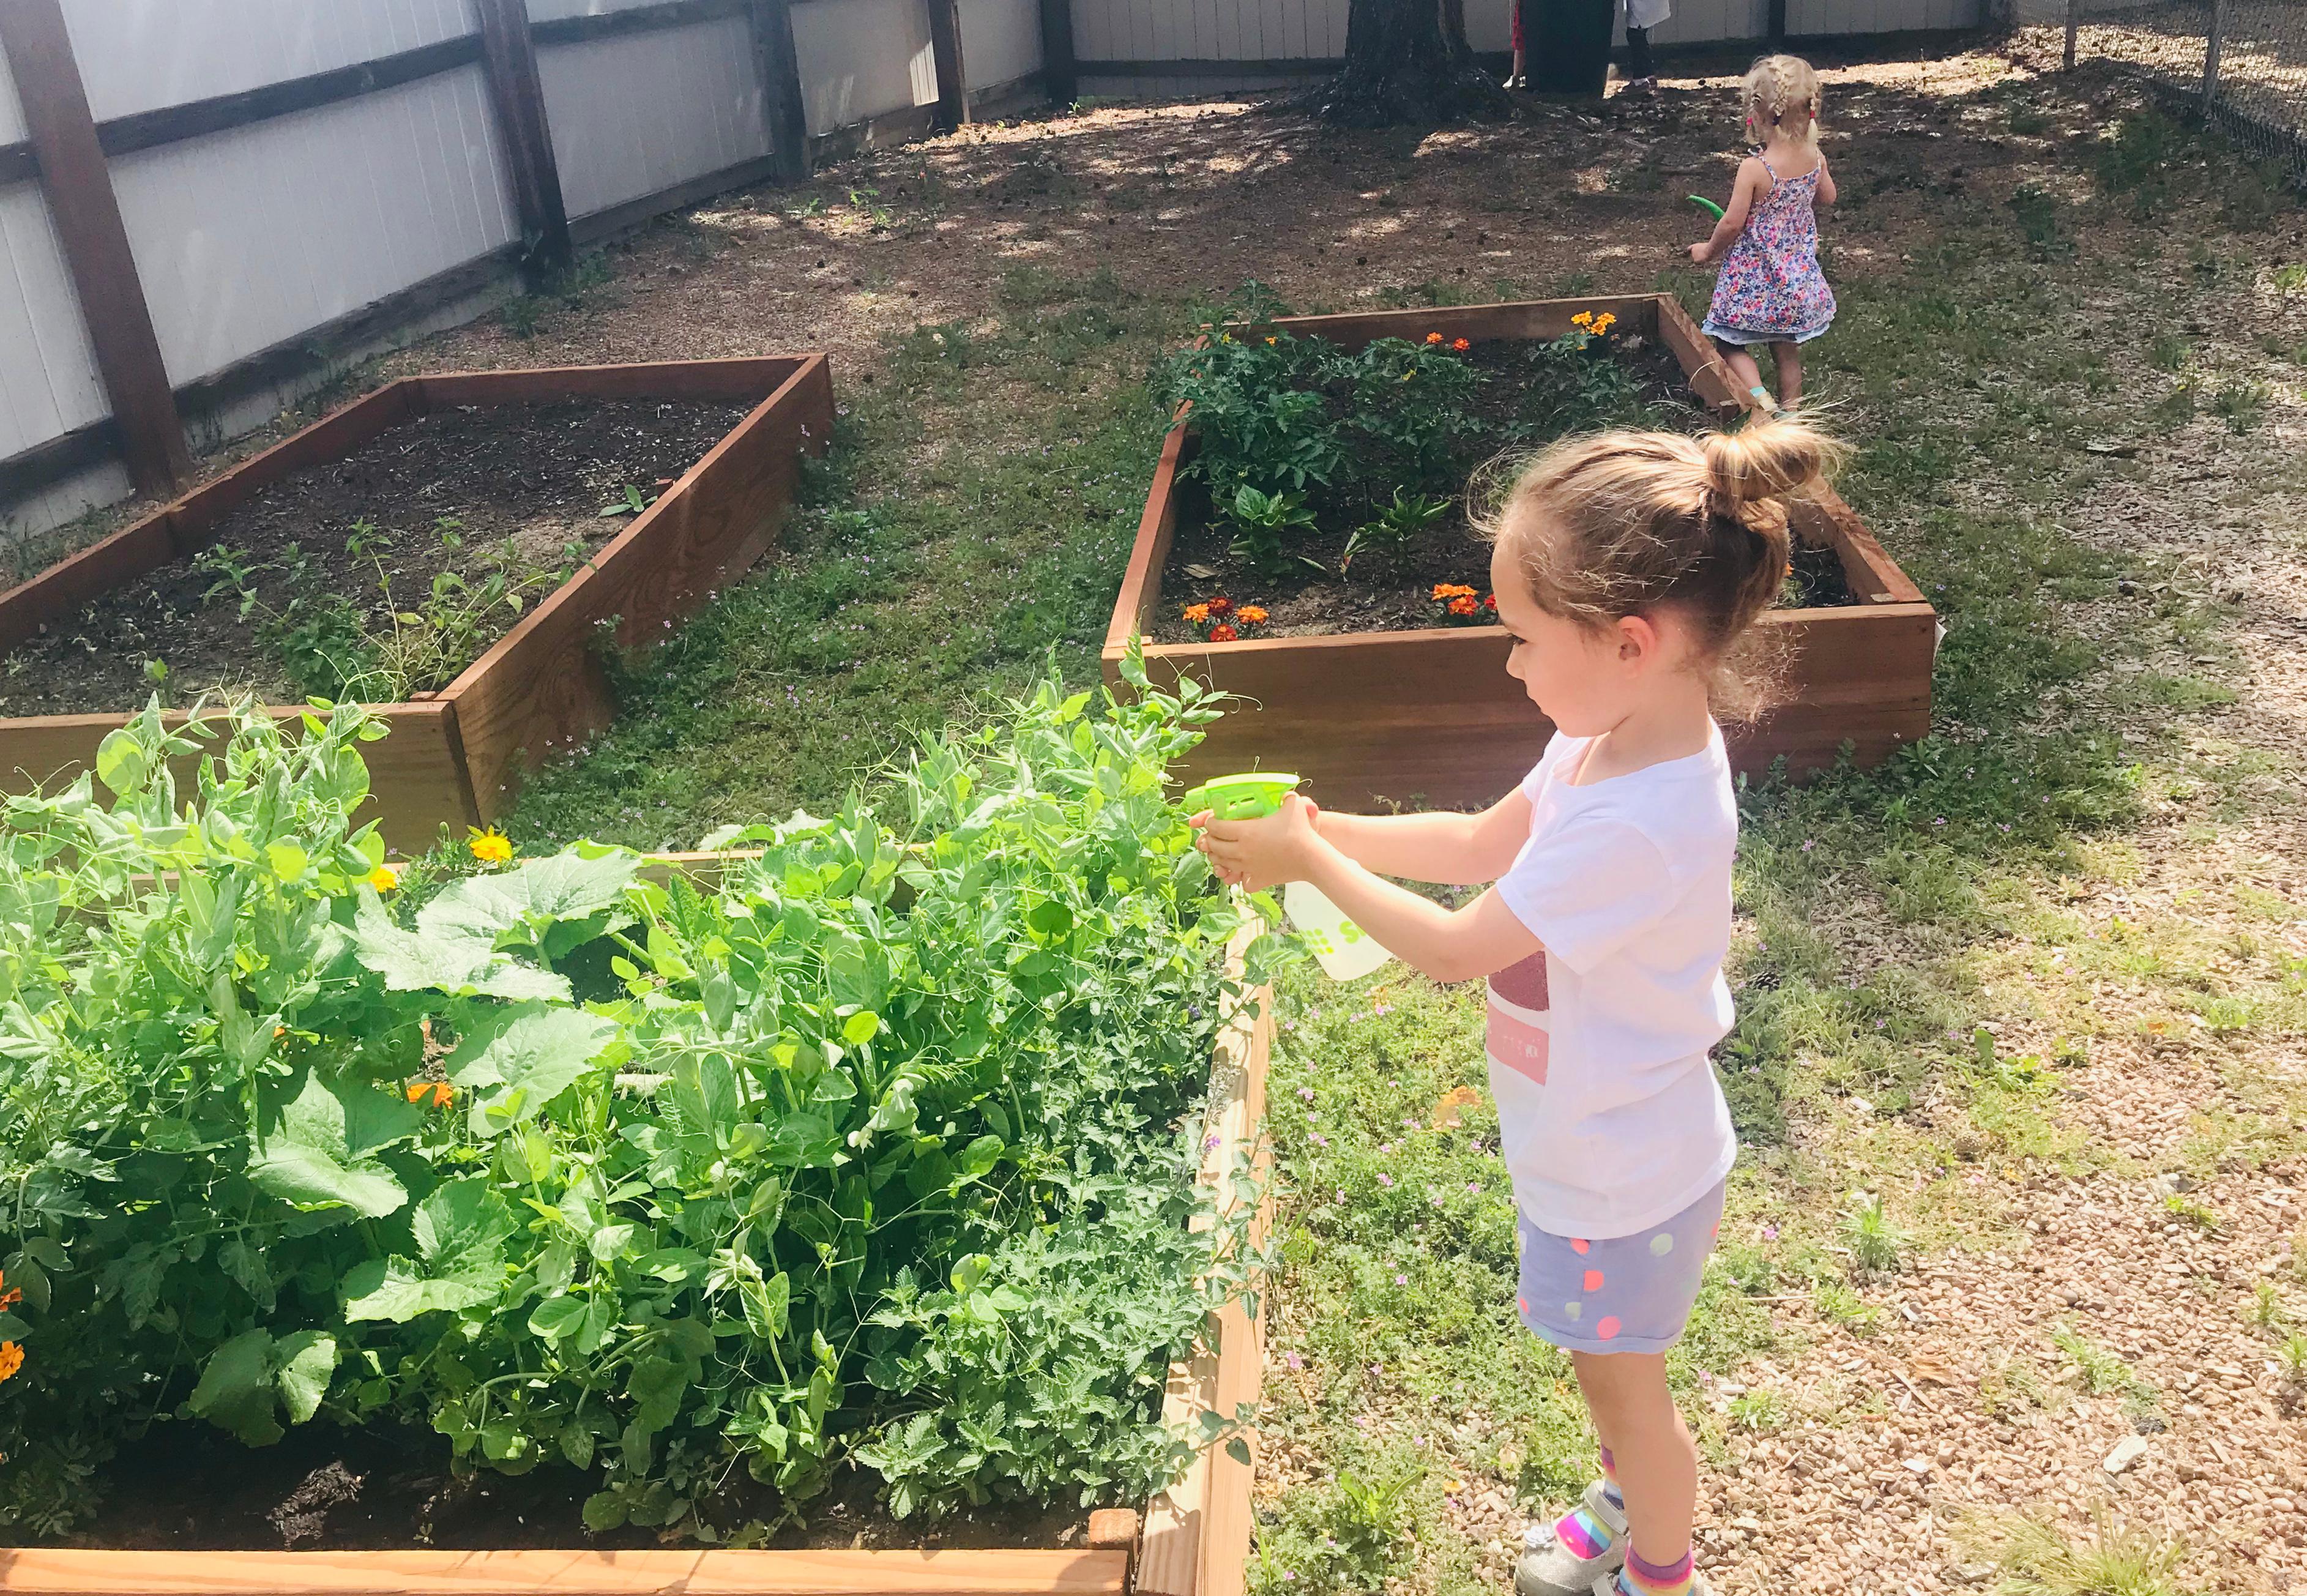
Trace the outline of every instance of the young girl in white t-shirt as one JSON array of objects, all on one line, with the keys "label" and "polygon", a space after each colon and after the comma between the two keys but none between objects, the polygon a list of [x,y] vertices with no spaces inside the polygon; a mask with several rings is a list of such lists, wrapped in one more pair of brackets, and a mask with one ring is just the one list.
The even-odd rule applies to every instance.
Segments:
[{"label": "young girl in white t-shirt", "polygon": [[[1731,774],[1711,708],[1734,645],[1774,598],[1789,568],[1787,502],[1819,483],[1833,446],[1798,424],[1759,422],[1735,434],[1605,433],[1560,442],[1522,471],[1489,529],[1497,617],[1514,641],[1506,667],[1559,731],[1518,789],[1484,812],[1368,816],[1326,813],[1301,796],[1265,819],[1200,824],[1203,848],[1225,880],[1254,888],[1305,880],[1402,960],[1438,981],[1489,980],[1487,1055],[1521,1219],[1520,1316],[1531,1332],[1569,1352],[1600,1442],[1604,1474],[1571,1514],[1531,1532],[1515,1575],[1520,1596],[1678,1596],[1700,1589],[1690,1556],[1697,1456],[1668,1391],[1663,1354],[1685,1327],[1719,1222],[1737,1141],[1708,1054],[1734,1020],[1721,965],[1728,945],[1737,815]],[[1388,877],[1493,888],[1455,912],[1383,879]]]}]

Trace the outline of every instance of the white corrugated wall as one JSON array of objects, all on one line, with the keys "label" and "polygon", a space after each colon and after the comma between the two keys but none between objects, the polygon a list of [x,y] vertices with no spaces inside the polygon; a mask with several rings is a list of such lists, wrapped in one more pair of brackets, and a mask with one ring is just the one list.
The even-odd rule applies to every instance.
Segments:
[{"label": "white corrugated wall", "polygon": [[1014,82],[1040,71],[1042,61],[1040,0],[958,0],[957,6],[965,73],[973,92]]},{"label": "white corrugated wall", "polygon": [[792,7],[792,23],[810,133],[816,136],[891,112],[935,103],[939,95],[926,11],[921,0],[807,0]]},{"label": "white corrugated wall", "polygon": [[[769,143],[750,26],[740,17],[695,25],[619,35],[588,42],[539,47],[538,65],[567,214],[575,219],[768,155]],[[533,21],[548,6],[565,13],[571,0],[530,0]],[[597,8],[609,0],[587,0]]]}]

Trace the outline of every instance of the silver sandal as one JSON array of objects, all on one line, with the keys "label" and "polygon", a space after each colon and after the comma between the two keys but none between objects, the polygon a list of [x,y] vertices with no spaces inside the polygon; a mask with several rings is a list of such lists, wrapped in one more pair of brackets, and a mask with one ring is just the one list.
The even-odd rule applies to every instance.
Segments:
[{"label": "silver sandal", "polygon": [[1611,1536],[1608,1546],[1593,1557],[1582,1558],[1559,1540],[1553,1520],[1524,1531],[1524,1550],[1515,1565],[1515,1596],[1609,1596],[1618,1569],[1625,1564],[1628,1531],[1623,1508],[1611,1502],[1600,1480],[1590,1484],[1581,1505]]}]

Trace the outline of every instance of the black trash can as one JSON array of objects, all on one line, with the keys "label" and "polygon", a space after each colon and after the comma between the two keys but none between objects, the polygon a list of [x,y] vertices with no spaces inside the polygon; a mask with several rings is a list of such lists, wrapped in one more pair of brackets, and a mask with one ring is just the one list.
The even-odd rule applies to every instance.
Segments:
[{"label": "black trash can", "polygon": [[1536,92],[1600,98],[1605,92],[1617,0],[1519,0],[1522,11],[1529,87]]}]

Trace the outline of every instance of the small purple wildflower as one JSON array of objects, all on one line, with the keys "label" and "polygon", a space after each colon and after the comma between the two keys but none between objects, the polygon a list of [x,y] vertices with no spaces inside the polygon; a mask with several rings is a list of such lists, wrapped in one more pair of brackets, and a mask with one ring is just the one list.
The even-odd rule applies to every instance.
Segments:
[{"label": "small purple wildflower", "polygon": [[1389,1174],[1381,1171],[1376,1178],[1381,1186],[1387,1188],[1391,1188],[1394,1183],[1393,1177]]}]

